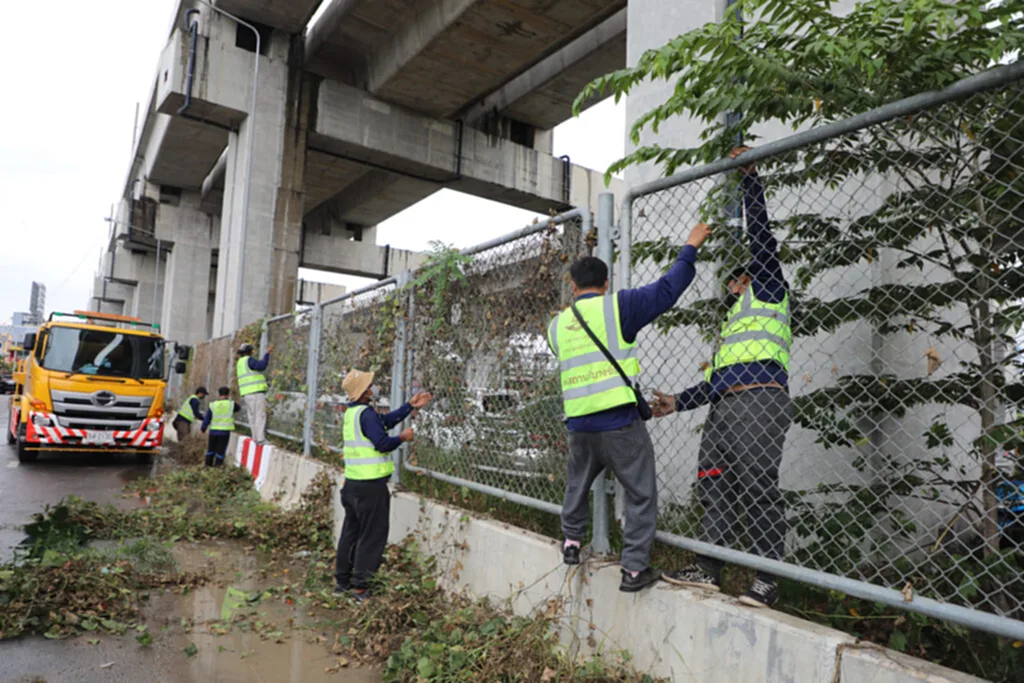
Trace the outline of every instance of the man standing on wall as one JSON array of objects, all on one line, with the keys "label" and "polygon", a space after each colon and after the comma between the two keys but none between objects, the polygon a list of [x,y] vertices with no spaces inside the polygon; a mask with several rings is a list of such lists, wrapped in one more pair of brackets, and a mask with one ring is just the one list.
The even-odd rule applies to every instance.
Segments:
[{"label": "man standing on wall", "polygon": [[[728,312],[722,325],[719,346],[704,382],[673,397],[656,391],[655,417],[712,404],[702,432],[698,458],[698,490],[703,512],[701,540],[728,548],[736,538],[737,502],[745,500],[746,530],[758,555],[773,559],[783,558],[785,534],[784,506],[779,486],[779,470],[785,437],[794,415],[788,385],[791,338],[789,289],[778,256],[778,244],[769,227],[763,188],[755,169],[751,166],[741,168],[751,262],[733,270],[728,280],[726,300]],[[719,590],[722,562],[699,555],[695,563],[663,575],[666,581],[679,585]],[[774,577],[760,572],[739,601],[753,607],[773,606],[779,596]],[[734,159],[747,149],[739,147],[730,154]]]},{"label": "man standing on wall", "polygon": [[409,402],[387,414],[381,415],[369,406],[377,394],[373,381],[375,373],[352,370],[344,378],[342,387],[350,403],[344,412],[343,429],[344,484],[340,493],[345,515],[336,555],[335,596],[351,591],[357,603],[369,598],[370,582],[380,565],[389,534],[390,494],[388,483],[395,468],[392,453],[404,442],[411,442],[415,434],[410,427],[394,438],[386,432],[407,418],[413,410],[422,408],[430,402],[432,395],[420,392],[414,395]]},{"label": "man standing on wall", "polygon": [[184,440],[190,435],[194,422],[201,413],[201,401],[205,399],[208,393],[205,387],[201,386],[196,388],[195,392],[186,400],[178,410],[172,424],[175,429],[178,441],[180,442]]},{"label": "man standing on wall", "polygon": [[269,346],[262,360],[257,360],[254,355],[255,350],[252,344],[245,343],[241,345],[238,351],[238,360],[236,364],[236,373],[240,394],[245,404],[253,439],[258,444],[263,444],[265,440],[266,418],[266,395],[269,387],[265,373],[269,363],[269,359],[273,346]]},{"label": "man standing on wall", "polygon": [[[564,536],[563,563],[571,565],[580,564],[581,544],[590,522],[589,491],[596,478],[609,468],[623,486],[626,498],[625,522],[620,591],[637,592],[657,581],[660,574],[649,567],[649,551],[656,532],[657,490],[653,444],[639,412],[637,395],[623,374],[633,383],[641,370],[636,355],[636,337],[640,330],[674,305],[694,277],[697,251],[711,232],[703,222],[694,227],[671,269],[659,280],[644,287],[608,294],[608,266],[599,259],[587,256],[576,261],[570,268],[574,304],[554,317],[548,328],[548,344],[559,361],[569,448],[566,490],[561,519]],[[613,364],[606,356],[606,352],[617,362]]]}]

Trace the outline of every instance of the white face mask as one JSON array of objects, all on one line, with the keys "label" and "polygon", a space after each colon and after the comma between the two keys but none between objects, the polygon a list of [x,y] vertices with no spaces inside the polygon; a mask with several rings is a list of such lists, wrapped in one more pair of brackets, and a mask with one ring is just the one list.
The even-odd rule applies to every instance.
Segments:
[{"label": "white face mask", "polygon": [[375,400],[379,398],[380,392],[378,387],[375,384],[370,386],[371,399]]}]

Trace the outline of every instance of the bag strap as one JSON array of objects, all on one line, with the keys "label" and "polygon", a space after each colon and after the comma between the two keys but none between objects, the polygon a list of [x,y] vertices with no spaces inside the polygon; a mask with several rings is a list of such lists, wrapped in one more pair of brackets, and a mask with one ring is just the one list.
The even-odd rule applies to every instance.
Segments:
[{"label": "bag strap", "polygon": [[612,365],[619,374],[627,387],[635,389],[635,387],[617,361],[606,347],[600,341],[585,321],[576,306],[575,302],[572,302],[571,308],[577,320],[580,324],[585,332]]}]

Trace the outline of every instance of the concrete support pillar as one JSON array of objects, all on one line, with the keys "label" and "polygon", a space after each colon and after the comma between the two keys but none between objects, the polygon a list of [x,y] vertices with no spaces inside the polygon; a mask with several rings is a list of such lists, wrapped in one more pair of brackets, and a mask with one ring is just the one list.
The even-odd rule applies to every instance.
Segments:
[{"label": "concrete support pillar", "polygon": [[208,323],[208,304],[211,274],[212,253],[219,240],[220,218],[202,212],[200,192],[196,191],[182,191],[178,193],[165,193],[174,200],[162,202],[157,209],[155,223],[155,235],[169,251],[162,262],[160,279],[163,290],[160,322],[163,333],[169,338],[183,343],[192,344],[210,338],[212,332]]},{"label": "concrete support pillar", "polygon": [[[131,253],[128,260],[136,282],[130,306],[130,315],[140,318],[145,322],[154,322],[160,320],[160,311],[163,298],[164,283],[163,274],[165,267],[163,257],[160,261],[160,268],[161,272],[158,284],[156,270],[157,259],[155,253]],[[157,303],[154,310],[154,299]]]},{"label": "concrete support pillar", "polygon": [[281,179],[277,189],[273,230],[273,250],[271,268],[270,314],[274,315],[292,311],[296,301],[302,239],[302,226],[304,210],[304,177],[306,165],[308,131],[310,122],[313,84],[312,77],[303,72],[301,60],[303,41],[295,38],[289,65],[285,129],[281,152]]},{"label": "concrete support pillar", "polygon": [[[275,31],[261,60],[255,128],[251,117],[247,117],[236,132],[230,134],[227,152],[213,334],[218,336],[234,332],[237,324],[246,325],[263,317],[291,310],[293,306],[301,237],[302,189],[305,160],[305,119],[310,98],[290,95],[306,88],[299,73],[291,79],[288,63],[289,37]],[[247,222],[245,218],[245,197],[251,138],[253,136],[251,180]],[[244,262],[241,256],[244,234]],[[241,282],[241,296],[237,293]]]}]

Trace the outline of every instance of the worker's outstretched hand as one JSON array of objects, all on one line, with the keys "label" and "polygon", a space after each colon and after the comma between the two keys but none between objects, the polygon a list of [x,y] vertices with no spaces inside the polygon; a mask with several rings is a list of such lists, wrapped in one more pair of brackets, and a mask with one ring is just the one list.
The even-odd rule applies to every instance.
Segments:
[{"label": "worker's outstretched hand", "polygon": [[692,230],[687,240],[687,244],[696,248],[699,248],[711,234],[711,228],[706,224],[700,221]]},{"label": "worker's outstretched hand", "polygon": [[[731,150],[729,154],[730,158],[734,159],[746,152],[750,151],[750,148],[745,146],[738,146]],[[752,174],[756,169],[753,164],[745,166],[741,166],[740,169],[744,174]]]},{"label": "worker's outstretched hand", "polygon": [[671,414],[675,412],[675,396],[654,390],[655,397],[651,404],[652,412],[655,417],[662,417]]},{"label": "worker's outstretched hand", "polygon": [[270,353],[274,350],[274,346],[272,344],[268,346],[265,353],[269,354]]},{"label": "worker's outstretched hand", "polygon": [[432,394],[425,392],[418,392],[409,401],[410,405],[415,409],[419,409],[425,407],[432,399]]},{"label": "worker's outstretched hand", "polygon": [[414,431],[412,428],[408,428],[404,430],[399,434],[400,440],[404,442],[410,442],[414,440]]}]

